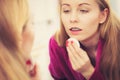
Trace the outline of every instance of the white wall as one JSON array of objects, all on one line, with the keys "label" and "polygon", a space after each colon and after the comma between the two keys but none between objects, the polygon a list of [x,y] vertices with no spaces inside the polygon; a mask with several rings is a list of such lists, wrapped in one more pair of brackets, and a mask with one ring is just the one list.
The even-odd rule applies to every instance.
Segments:
[{"label": "white wall", "polygon": [[51,78],[49,71],[48,70],[49,61],[48,48],[48,44],[49,38],[53,35],[59,24],[58,22],[57,9],[57,3],[56,5],[57,1],[56,3],[57,0],[29,0],[30,2],[30,8],[33,15],[34,21],[35,35],[35,39],[33,48],[32,53],[33,59],[36,60],[40,67],[40,72],[41,80],[52,80],[52,76]]},{"label": "white wall", "polygon": [[111,5],[113,9],[113,10],[120,19],[120,0],[110,0]]}]

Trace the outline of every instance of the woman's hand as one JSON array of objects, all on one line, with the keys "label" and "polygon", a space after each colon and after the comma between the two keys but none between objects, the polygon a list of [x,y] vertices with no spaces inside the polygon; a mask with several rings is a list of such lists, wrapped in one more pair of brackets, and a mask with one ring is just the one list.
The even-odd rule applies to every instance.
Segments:
[{"label": "woman's hand", "polygon": [[70,40],[66,41],[66,46],[69,58],[70,61],[73,69],[78,72],[79,72],[87,79],[89,79],[92,74],[94,71],[94,67],[93,67],[87,54],[86,51],[85,51],[78,46],[74,41],[68,41]]},{"label": "woman's hand", "polygon": [[33,63],[31,60],[27,60],[26,63],[26,67],[29,74],[31,78],[31,80],[40,80],[40,71],[39,67],[37,63]]}]

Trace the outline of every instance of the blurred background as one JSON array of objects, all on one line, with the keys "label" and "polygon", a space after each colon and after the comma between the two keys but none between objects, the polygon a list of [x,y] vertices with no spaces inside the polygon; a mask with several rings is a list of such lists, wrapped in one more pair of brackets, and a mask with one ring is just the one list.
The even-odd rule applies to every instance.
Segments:
[{"label": "blurred background", "polygon": [[[48,46],[49,38],[54,34],[56,30],[59,26],[59,18],[57,8],[58,10],[57,5],[57,0],[29,0],[30,8],[31,12],[33,16],[35,35],[35,39],[32,51],[32,55],[34,60],[39,64],[40,68],[40,72],[41,80],[53,80],[48,70],[49,58],[48,50]],[[120,0],[110,0],[111,5],[113,9],[113,10],[118,17],[120,17]]]}]

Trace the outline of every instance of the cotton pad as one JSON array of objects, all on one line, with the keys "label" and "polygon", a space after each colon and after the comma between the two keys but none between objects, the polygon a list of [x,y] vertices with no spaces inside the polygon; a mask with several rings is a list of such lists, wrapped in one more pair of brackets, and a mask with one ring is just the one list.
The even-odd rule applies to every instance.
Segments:
[{"label": "cotton pad", "polygon": [[79,41],[77,39],[73,38],[69,38],[68,41],[72,41],[77,44],[78,47],[80,47]]}]

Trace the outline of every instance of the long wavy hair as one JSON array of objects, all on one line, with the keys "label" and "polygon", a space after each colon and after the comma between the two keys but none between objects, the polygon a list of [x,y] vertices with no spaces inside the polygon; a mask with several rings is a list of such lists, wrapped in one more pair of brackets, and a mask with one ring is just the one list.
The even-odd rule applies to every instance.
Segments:
[{"label": "long wavy hair", "polygon": [[25,26],[28,19],[29,13],[28,4],[27,0],[0,0],[0,79],[3,80],[30,80],[29,76],[25,68],[26,68],[25,66],[24,57],[23,53],[20,47],[21,39],[21,37],[22,27]]},{"label": "long wavy hair", "polygon": [[[102,39],[104,43],[103,48],[100,64],[100,70],[103,75],[105,78],[105,80],[120,80],[120,40],[119,42],[120,38],[120,21],[115,15],[111,9],[109,4],[109,0],[95,0],[99,6],[101,12],[102,11],[106,8],[108,9],[108,14],[107,18],[105,22],[99,25],[100,27],[100,35],[101,41]],[[60,18],[60,24],[61,22],[60,28],[55,34],[54,36],[59,46],[65,46],[65,41],[69,38],[66,32],[65,31],[64,27]],[[60,0],[59,1],[59,13],[60,11]],[[61,15],[60,13],[59,15]]]},{"label": "long wavy hair", "polygon": [[102,54],[100,63],[100,67],[101,71],[103,74],[105,78],[105,80],[120,80],[120,40],[119,42],[120,38],[120,20],[115,15],[112,11],[109,4],[108,4],[107,0],[106,1],[102,0],[99,0],[97,1],[100,7],[100,10],[105,10],[103,9],[108,8],[109,12],[108,17],[105,23],[101,25],[100,31],[101,33],[101,40],[102,38],[104,42]]}]

